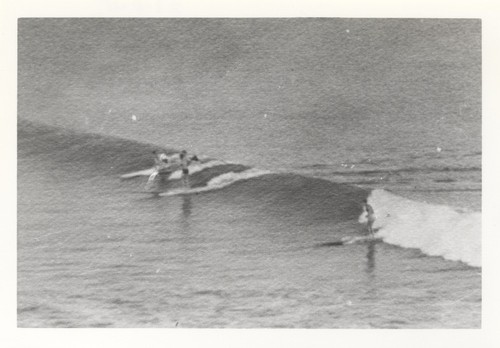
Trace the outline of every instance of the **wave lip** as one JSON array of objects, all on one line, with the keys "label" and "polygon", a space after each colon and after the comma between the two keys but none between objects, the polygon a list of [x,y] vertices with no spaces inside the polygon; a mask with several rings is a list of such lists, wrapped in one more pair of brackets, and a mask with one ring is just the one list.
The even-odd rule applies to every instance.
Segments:
[{"label": "wave lip", "polygon": [[207,182],[206,186],[201,186],[188,189],[183,188],[175,189],[160,194],[160,196],[171,196],[181,194],[187,194],[194,193],[203,192],[221,189],[237,182],[273,173],[270,171],[264,170],[260,170],[255,168],[251,168],[244,171],[238,172],[227,172],[215,177],[214,177]]},{"label": "wave lip", "polygon": [[[414,201],[394,195],[384,190],[373,190],[367,201],[372,205],[375,212],[376,220],[373,228],[380,228],[378,235],[388,243],[408,248],[416,248],[431,256],[440,256],[448,260],[461,261],[475,267],[481,267],[481,212],[459,212],[447,206],[430,204]],[[360,224],[366,222],[366,212],[359,217]]]},{"label": "wave lip", "polygon": [[[195,163],[189,166],[189,171],[191,175],[195,173],[200,172],[206,169],[224,165],[229,164],[225,162],[220,160],[207,160],[209,161],[198,162],[200,163]],[[169,180],[180,179],[182,178],[182,170],[179,169],[175,171],[169,176]]]}]

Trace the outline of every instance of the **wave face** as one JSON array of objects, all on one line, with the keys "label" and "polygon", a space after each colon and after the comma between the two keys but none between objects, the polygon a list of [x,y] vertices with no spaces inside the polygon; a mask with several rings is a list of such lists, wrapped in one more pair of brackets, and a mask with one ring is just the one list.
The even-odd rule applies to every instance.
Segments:
[{"label": "wave face", "polygon": [[[374,209],[376,217],[374,227],[380,229],[378,233],[385,242],[407,248],[416,248],[428,255],[435,256],[440,256],[450,260],[461,261],[473,266],[481,267],[481,213],[459,212],[447,206],[422,203],[403,198],[383,190],[373,190],[369,197],[368,201]],[[360,224],[366,222],[366,214],[362,214],[359,219]]]}]

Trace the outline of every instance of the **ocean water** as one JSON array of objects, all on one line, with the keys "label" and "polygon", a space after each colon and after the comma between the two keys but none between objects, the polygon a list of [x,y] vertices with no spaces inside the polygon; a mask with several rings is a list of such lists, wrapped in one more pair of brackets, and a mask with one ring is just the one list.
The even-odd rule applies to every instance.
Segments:
[{"label": "ocean water", "polygon": [[[101,136],[89,135],[22,122],[19,126],[18,283],[19,325],[23,327],[273,327],[389,328],[394,327],[479,327],[481,308],[480,213],[406,199],[381,189],[374,190],[291,173],[254,171],[250,167],[206,159],[192,173],[193,194],[188,195],[156,196],[143,192],[147,175],[122,180],[119,175],[151,167],[150,145]],[[377,225],[385,242],[334,247],[321,245],[345,236],[365,234],[360,202],[367,197],[377,213]],[[180,180],[173,179],[162,188],[167,192],[175,192]]]},{"label": "ocean water", "polygon": [[[185,327],[394,328],[479,328],[481,324],[481,184],[480,21],[474,20],[224,19],[141,19],[21,19],[19,25],[18,218],[18,327]],[[154,148],[174,152],[185,149],[200,156],[202,162],[191,166],[191,190],[184,194],[177,172],[155,184],[159,195],[144,192]],[[341,246],[327,246],[343,237],[366,234],[361,203],[366,198],[373,207],[377,218],[375,226],[382,241]]]}]

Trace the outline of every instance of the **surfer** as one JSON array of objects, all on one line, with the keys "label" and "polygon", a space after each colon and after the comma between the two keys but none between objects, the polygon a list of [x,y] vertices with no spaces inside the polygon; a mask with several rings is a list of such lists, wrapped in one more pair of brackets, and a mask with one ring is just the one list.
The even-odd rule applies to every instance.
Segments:
[{"label": "surfer", "polygon": [[367,226],[369,233],[373,236],[374,236],[373,227],[373,223],[375,222],[375,218],[374,211],[370,204],[369,205],[366,199],[363,202],[363,207],[365,210],[367,214]]},{"label": "surfer", "polygon": [[189,164],[193,161],[199,161],[198,157],[195,155],[189,157],[186,150],[182,150],[180,154],[179,155],[180,163],[182,171],[182,176],[183,184],[185,188],[189,188],[190,187],[189,176],[189,167],[188,169]]},{"label": "surfer", "polygon": [[160,153],[156,150],[152,152],[155,156],[154,161],[155,164],[153,173],[150,176],[146,185],[146,188],[149,188],[151,184],[155,179],[158,174],[170,174],[171,172],[172,171],[168,170],[169,164],[168,158],[166,154],[164,153]]},{"label": "surfer", "polygon": [[165,164],[168,163],[168,158],[166,154],[162,152],[163,153],[159,153],[157,150],[153,151],[153,155],[156,157],[154,159],[155,165],[158,169],[159,168]]}]

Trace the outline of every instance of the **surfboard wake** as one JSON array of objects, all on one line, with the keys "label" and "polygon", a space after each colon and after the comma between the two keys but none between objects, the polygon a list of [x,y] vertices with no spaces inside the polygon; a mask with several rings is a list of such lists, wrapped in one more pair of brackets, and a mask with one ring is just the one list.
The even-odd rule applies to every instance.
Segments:
[{"label": "surfboard wake", "polygon": [[179,188],[170,190],[166,192],[160,194],[160,196],[170,196],[185,195],[194,194],[221,189],[228,186],[240,181],[246,180],[257,177],[273,173],[266,170],[261,170],[252,168],[245,171],[234,173],[236,172],[227,172],[215,177],[208,181],[206,185],[192,188]]}]

